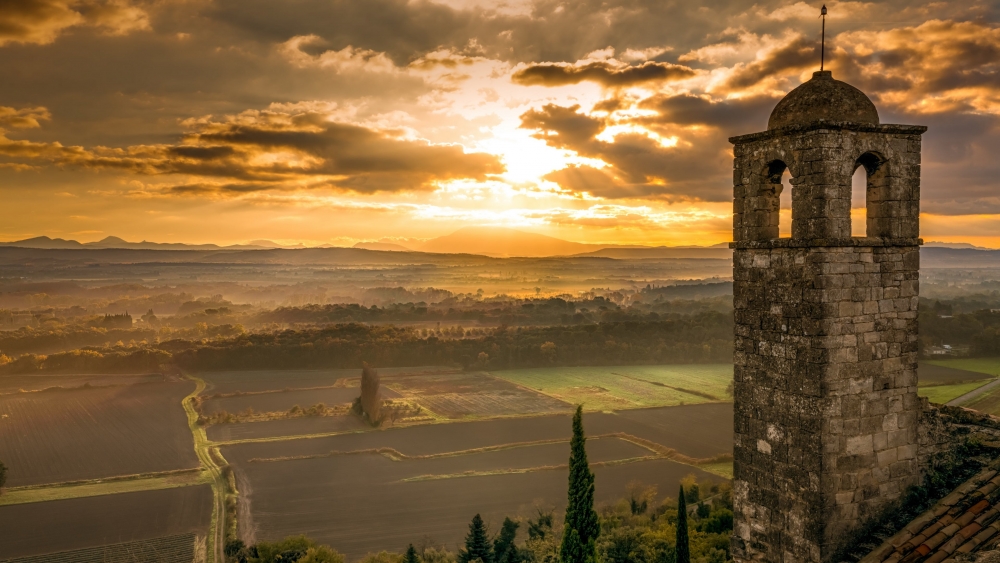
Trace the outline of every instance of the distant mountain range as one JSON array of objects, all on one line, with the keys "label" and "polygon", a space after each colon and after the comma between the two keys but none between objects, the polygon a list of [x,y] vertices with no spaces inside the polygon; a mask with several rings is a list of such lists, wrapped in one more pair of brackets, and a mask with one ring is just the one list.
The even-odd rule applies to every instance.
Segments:
[{"label": "distant mountain range", "polygon": [[140,242],[129,242],[113,235],[96,242],[81,243],[75,240],[40,236],[17,241],[0,243],[0,246],[43,249],[84,249],[88,248],[111,249],[177,250],[222,250],[226,249],[245,250],[258,250],[278,248],[304,248],[304,245],[285,246],[266,240],[256,240],[247,244],[223,246],[211,244],[160,243],[144,241]]},{"label": "distant mountain range", "polygon": [[450,234],[439,237],[408,247],[399,244],[383,242],[357,243],[354,248],[400,252],[409,251],[443,254],[474,254],[495,257],[539,257],[584,255],[615,258],[647,258],[680,257],[691,258],[700,257],[721,258],[729,256],[728,244],[724,243],[710,247],[653,247],[637,245],[610,245],[572,242],[549,236],[501,227],[464,227]]},{"label": "distant mountain range", "polygon": [[[353,248],[373,251],[388,252],[448,254],[470,254],[498,258],[516,257],[539,258],[558,256],[578,256],[623,259],[660,259],[664,258],[715,259],[727,259],[732,256],[727,242],[707,247],[692,246],[656,247],[633,245],[609,245],[572,242],[549,236],[500,227],[464,227],[450,234],[407,246],[389,242],[364,242],[355,244]],[[36,249],[130,249],[153,250],[196,250],[200,251],[237,250],[304,249],[304,245],[281,245],[268,240],[255,240],[245,244],[231,245],[143,242],[129,242],[111,235],[99,241],[83,243],[73,240],[42,236],[23,240],[1,243],[0,246]],[[983,252],[990,250],[967,243],[945,243],[932,241],[925,244],[925,251],[953,251],[931,253],[938,257],[966,264],[985,259]]]}]

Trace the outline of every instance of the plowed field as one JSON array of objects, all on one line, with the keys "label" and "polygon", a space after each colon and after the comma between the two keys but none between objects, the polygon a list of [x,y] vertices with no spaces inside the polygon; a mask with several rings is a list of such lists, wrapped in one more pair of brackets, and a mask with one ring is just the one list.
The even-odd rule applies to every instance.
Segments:
[{"label": "plowed field", "polygon": [[257,422],[213,425],[206,429],[207,438],[216,442],[227,442],[233,440],[239,440],[340,432],[361,431],[371,430],[370,426],[365,423],[357,416],[349,414],[335,416],[291,418]]},{"label": "plowed field", "polygon": [[[345,434],[328,437],[234,445],[223,449],[228,461],[235,462],[256,457],[274,457],[324,454],[332,450],[345,451],[389,447],[410,455],[420,455],[479,448],[517,442],[558,439],[570,439],[571,427],[569,415],[550,415],[537,417],[508,418],[492,420],[416,426]],[[698,458],[710,457],[732,451],[733,412],[731,403],[720,403],[639,410],[616,413],[590,413],[584,418],[588,435],[623,432],[673,448],[682,454]],[[253,423],[209,427],[210,438],[214,430],[229,428],[234,431],[256,426],[267,427],[282,422],[301,422],[310,424],[309,430],[321,431],[325,422],[338,417],[320,417]]]},{"label": "plowed field", "polygon": [[[504,516],[533,516],[535,507],[561,508],[565,503],[570,418],[567,414],[416,426],[345,434],[330,437],[241,444],[222,447],[222,453],[236,470],[241,494],[241,535],[246,539],[273,539],[300,532],[332,545],[353,560],[372,550],[399,550],[427,535],[452,547],[465,536],[471,516],[479,512],[497,529]],[[584,420],[588,437],[588,457],[597,476],[598,500],[620,499],[628,482],[636,479],[659,486],[661,491],[672,491],[681,477],[694,473],[705,479],[712,476],[693,467],[654,457],[654,451],[622,438],[603,435],[620,432],[670,448],[690,457],[705,458],[732,451],[732,404],[720,403],[586,415]]]},{"label": "plowed field", "polygon": [[[564,509],[568,474],[566,469],[412,481],[400,480],[408,474],[405,462],[395,462],[379,455],[354,456],[350,459],[328,458],[283,462],[247,464],[241,468],[244,496],[253,515],[252,521],[243,520],[241,534],[261,540],[302,533],[333,546],[354,561],[367,553],[384,549],[398,552],[428,536],[454,550],[467,532],[473,514],[480,513],[493,530],[498,530],[504,516],[534,517],[536,508]],[[624,495],[627,483],[636,480],[658,485],[661,491],[671,491],[683,476],[693,473],[702,478],[718,478],[684,465],[664,460],[653,460],[622,465],[595,466],[597,502],[613,501]],[[510,465],[519,465],[516,459],[522,452],[509,450]],[[598,441],[592,441],[587,448],[596,453]],[[563,457],[568,457],[568,446],[563,444]]]},{"label": "plowed field", "polygon": [[163,382],[169,379],[159,374],[147,374],[145,375],[10,375],[0,376],[0,394],[7,394],[22,391],[36,391],[48,389],[69,389],[87,386],[127,385],[137,383]]},{"label": "plowed field", "polygon": [[7,486],[12,487],[198,467],[192,436],[180,401],[195,388],[191,381],[180,381],[14,394],[0,396],[0,450],[4,464],[9,468]]},{"label": "plowed field", "polygon": [[209,485],[109,495],[38,503],[0,506],[0,559],[20,557],[88,548],[109,544],[150,539],[192,532],[201,535],[206,535],[212,508],[212,495]]}]

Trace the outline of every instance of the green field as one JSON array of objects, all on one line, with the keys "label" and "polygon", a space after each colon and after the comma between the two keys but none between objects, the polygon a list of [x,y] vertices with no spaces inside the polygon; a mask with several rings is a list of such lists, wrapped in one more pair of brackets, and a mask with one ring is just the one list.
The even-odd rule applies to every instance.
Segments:
[{"label": "green field", "polygon": [[986,374],[992,376],[996,376],[1000,375],[1000,358],[962,358],[934,360],[921,360],[921,364],[928,364],[959,369]]},{"label": "green field", "polygon": [[587,411],[608,411],[732,400],[725,391],[733,376],[733,366],[729,364],[677,364],[677,365],[543,368],[496,371],[489,373],[494,376],[573,404],[582,404]]},{"label": "green field", "polygon": [[918,395],[926,397],[933,403],[944,404],[952,400],[993,381],[993,379],[985,379],[981,380],[949,385],[938,385],[922,386],[918,387]]}]

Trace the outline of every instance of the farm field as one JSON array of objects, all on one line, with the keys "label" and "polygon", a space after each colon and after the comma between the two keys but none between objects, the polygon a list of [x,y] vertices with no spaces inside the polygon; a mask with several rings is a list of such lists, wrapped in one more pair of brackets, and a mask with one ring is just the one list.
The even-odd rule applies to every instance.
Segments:
[{"label": "farm field", "polygon": [[356,415],[347,415],[303,417],[254,422],[214,425],[207,427],[206,432],[208,439],[214,442],[226,442],[238,440],[256,439],[342,432],[350,432],[371,431],[371,427],[362,421]]},{"label": "farm field", "polygon": [[[926,365],[930,365],[958,369],[985,374],[992,377],[1000,375],[1000,358],[953,358],[955,359],[937,360],[921,360],[921,369]],[[923,376],[922,370],[918,375]]]},{"label": "farm field", "polygon": [[918,387],[918,396],[927,397],[930,402],[940,404],[944,404],[993,381],[992,379],[987,379],[963,383],[944,385],[938,385],[922,386]]},{"label": "farm field", "polygon": [[[517,417],[478,421],[423,425],[356,432],[324,437],[240,444],[224,447],[223,452],[227,460],[234,463],[255,458],[319,455],[334,451],[347,451],[377,448],[393,448],[407,455],[423,455],[472,449],[527,441],[568,439],[571,433],[570,414],[533,417]],[[732,451],[733,413],[731,403],[721,403],[631,411],[616,413],[589,413],[584,417],[588,436],[623,432],[676,449],[681,454],[698,458],[710,457]],[[228,425],[210,428],[268,425],[281,421]],[[330,417],[297,420],[318,422]]]},{"label": "farm field", "polygon": [[190,563],[195,559],[196,542],[202,543],[194,532],[146,540],[142,540],[33,556],[21,557],[6,560],[2,563],[134,563],[138,561],[149,561],[157,563]]},{"label": "farm field", "polygon": [[921,360],[918,371],[918,396],[927,397],[931,403],[944,404],[992,381],[992,377],[985,372],[966,369],[971,366],[977,368],[979,360],[973,360],[972,365],[966,360]]},{"label": "farm field", "polygon": [[936,363],[932,364],[921,360],[918,370],[918,386],[964,383],[981,380],[986,380],[992,377],[988,374],[974,370],[970,370],[951,365],[941,365]]},{"label": "farm field", "polygon": [[[562,508],[564,503],[571,424],[569,413],[409,426],[320,437],[244,443],[223,446],[220,451],[235,469],[240,496],[240,536],[245,540],[273,539],[302,532],[357,559],[370,551],[397,550],[428,536],[453,548],[465,535],[470,517],[478,512],[497,527],[504,516],[533,517],[536,508]],[[588,437],[588,457],[597,477],[598,501],[620,499],[628,482],[637,479],[668,492],[684,475],[721,479],[695,466],[678,463],[663,456],[707,458],[732,452],[732,405],[728,402],[589,414],[583,418]],[[730,470],[728,462],[705,466],[723,474]],[[244,427],[284,421],[228,425]]]},{"label": "farm field", "polygon": [[[240,392],[252,392],[323,387],[335,385],[340,379],[348,379],[347,386],[357,388],[360,384],[360,369],[332,369],[328,370],[275,370],[203,372],[196,374],[210,386],[203,395],[224,394]],[[382,377],[412,373],[438,373],[442,371],[455,371],[454,368],[440,367],[416,367],[412,368],[383,368],[378,370]]]},{"label": "farm field", "polygon": [[0,560],[89,548],[123,542],[146,540],[194,532],[203,536],[211,518],[212,494],[208,485],[109,495],[47,502],[0,506],[0,529],[4,538],[0,543]]},{"label": "farm field", "polygon": [[[428,536],[452,549],[465,537],[471,516],[479,512],[495,531],[505,516],[533,517],[537,508],[560,509],[565,507],[566,469],[408,481],[399,479],[406,473],[406,462],[397,462],[380,455],[352,456],[349,463],[331,458],[244,464],[239,467],[242,490],[250,491],[241,497],[241,502],[248,502],[251,517],[240,520],[241,536],[245,539],[275,539],[294,533],[304,533],[321,542],[330,544],[353,560],[378,550],[400,551]],[[700,478],[718,478],[688,466],[660,459],[625,464],[595,467],[597,500],[601,502],[621,498],[629,481],[636,480],[659,485],[661,490],[670,490],[683,476],[693,473]],[[601,440],[588,441],[588,450],[598,451]],[[568,444],[563,444],[562,464],[568,456]]]},{"label": "farm field", "polygon": [[382,376],[382,387],[390,389],[418,404],[437,416],[447,418],[460,418],[543,414],[573,411],[573,406],[564,402],[519,386],[503,379],[480,372],[476,373],[458,373]]},{"label": "farm field", "polygon": [[1000,416],[1000,388],[995,388],[985,392],[969,401],[962,404],[961,406],[977,410],[984,413]]},{"label": "farm field", "polygon": [[678,364],[658,366],[617,366],[521,369],[490,372],[494,376],[545,394],[573,405],[582,403],[587,411],[613,411],[627,409],[702,403],[728,400],[726,389],[733,377],[733,366],[729,364]]},{"label": "farm field", "polygon": [[0,376],[0,394],[6,394],[24,391],[38,391],[56,388],[69,389],[81,387],[88,385],[94,387],[100,386],[127,385],[138,383],[146,383],[161,382],[170,379],[160,374],[146,374],[144,375],[8,375]]},{"label": "farm field", "polygon": [[180,401],[195,388],[191,381],[176,381],[4,395],[0,396],[0,450],[9,469],[7,486],[12,487],[191,468],[199,465],[193,446],[193,439]]}]

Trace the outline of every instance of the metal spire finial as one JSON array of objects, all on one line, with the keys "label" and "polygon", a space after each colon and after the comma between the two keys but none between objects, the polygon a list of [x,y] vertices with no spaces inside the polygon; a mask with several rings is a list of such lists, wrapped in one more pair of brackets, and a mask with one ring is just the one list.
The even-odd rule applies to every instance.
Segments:
[{"label": "metal spire finial", "polygon": [[821,9],[822,25],[821,52],[821,66],[820,71],[824,71],[825,55],[825,19],[828,11],[826,5],[824,4]]}]

